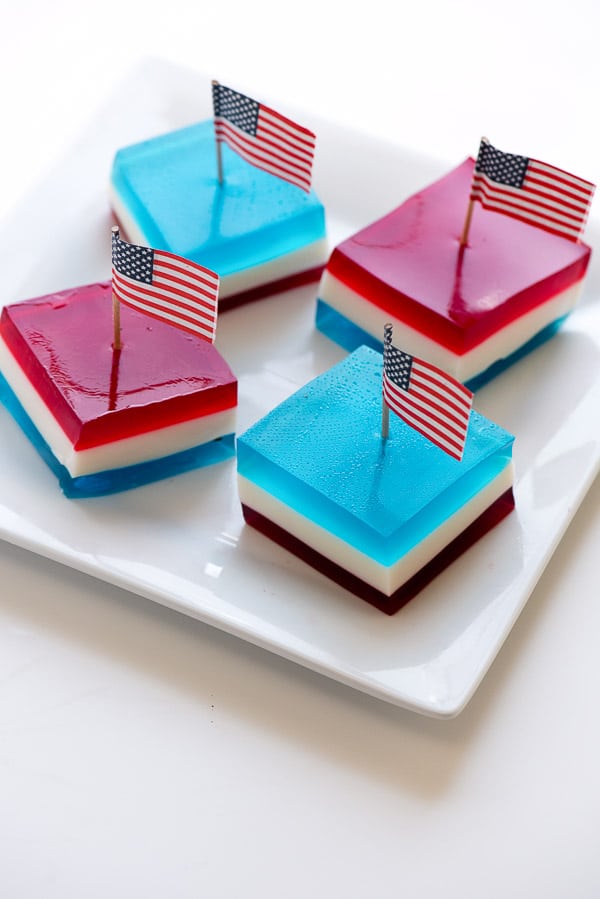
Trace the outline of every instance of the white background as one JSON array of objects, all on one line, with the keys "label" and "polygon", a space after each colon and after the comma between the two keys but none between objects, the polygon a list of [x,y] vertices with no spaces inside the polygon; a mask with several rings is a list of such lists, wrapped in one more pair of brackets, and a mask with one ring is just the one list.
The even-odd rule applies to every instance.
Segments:
[{"label": "white background", "polygon": [[[431,720],[366,697],[177,614],[7,545],[0,545],[0,895],[8,897],[320,896],[367,897],[595,897],[600,895],[600,804],[599,741],[600,625],[596,559],[600,538],[599,483],[594,485],[495,663],[466,709],[453,721]],[[509,151],[527,153],[600,182],[598,16],[594,2],[474,4],[465,1],[403,4],[245,3],[55,3],[22,2],[3,12],[0,42],[2,117],[0,214],[3,221],[52,171],[117,83],[142,59],[153,55],[204,71],[259,98],[278,98],[429,156],[458,161],[476,149],[481,133]]]}]

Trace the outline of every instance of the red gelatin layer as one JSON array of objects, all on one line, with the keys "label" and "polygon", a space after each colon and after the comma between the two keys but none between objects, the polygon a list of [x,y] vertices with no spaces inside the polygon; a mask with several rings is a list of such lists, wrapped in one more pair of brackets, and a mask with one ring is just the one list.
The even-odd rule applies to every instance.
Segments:
[{"label": "red gelatin layer", "polygon": [[126,306],[121,307],[121,350],[113,351],[113,333],[111,283],[107,282],[80,287],[5,307],[0,318],[0,334],[31,383],[78,451],[144,433],[235,407],[237,400],[237,381],[230,368],[213,345],[171,325],[150,318]]},{"label": "red gelatin layer", "polygon": [[590,258],[590,248],[495,212],[488,211],[475,204],[466,247],[461,250],[460,242],[469,200],[474,160],[469,158],[443,178],[408,199],[404,204],[343,242],[333,252],[326,269],[344,284],[387,312],[458,354],[468,351],[507,325],[583,278]]}]

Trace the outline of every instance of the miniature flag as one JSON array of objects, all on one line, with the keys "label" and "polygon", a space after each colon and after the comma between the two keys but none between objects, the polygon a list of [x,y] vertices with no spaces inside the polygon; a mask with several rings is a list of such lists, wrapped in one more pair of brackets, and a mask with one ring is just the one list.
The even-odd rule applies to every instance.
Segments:
[{"label": "miniature flag", "polygon": [[315,149],[315,136],[312,132],[248,97],[214,81],[212,86],[216,140],[225,142],[244,159],[257,167],[273,174],[309,192],[311,185],[312,167]]},{"label": "miniature flag", "polygon": [[214,342],[216,328],[219,282],[219,277],[212,271],[172,253],[127,243],[120,238],[117,229],[112,230],[112,282],[113,292],[120,301],[151,316],[198,335],[209,342]]},{"label": "miniature flag", "polygon": [[478,200],[484,208],[499,212],[575,241],[580,238],[586,223],[595,186],[589,182],[573,176],[557,168],[534,159],[499,151],[484,138],[481,142],[475,168],[470,200]]},{"label": "miniature flag", "polygon": [[473,395],[467,388],[451,376],[435,366],[399,350],[392,343],[392,325],[386,325],[384,340],[383,388],[384,402],[405,422],[447,453],[460,461],[462,457],[466,440]]}]

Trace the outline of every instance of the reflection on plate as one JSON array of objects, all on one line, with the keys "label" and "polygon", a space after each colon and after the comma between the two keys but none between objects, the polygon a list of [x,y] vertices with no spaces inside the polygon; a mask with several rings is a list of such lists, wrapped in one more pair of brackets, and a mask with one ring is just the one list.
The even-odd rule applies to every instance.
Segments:
[{"label": "reflection on plate", "polygon": [[[383,700],[434,716],[452,716],[464,707],[499,650],[600,465],[600,317],[598,276],[592,266],[582,304],[558,336],[475,395],[476,408],[515,434],[516,512],[468,551],[397,615],[390,619],[333,584],[243,524],[236,493],[234,461],[116,496],[69,502],[60,493],[55,479],[4,410],[0,410],[0,537],[197,618]],[[153,61],[137,72],[94,122],[90,132],[3,229],[5,303],[109,277],[109,214],[106,186],[113,153],[119,146],[209,116],[209,79]],[[238,376],[240,388],[239,431],[245,428],[300,385],[342,358],[343,352],[314,330],[315,287],[297,290],[221,315],[216,343]],[[448,167],[303,116],[302,120],[319,134],[315,186],[326,206],[332,244],[381,214]],[[133,117],[127,99],[134,92],[140,100]],[[28,233],[27,256],[19,246],[22,233]],[[65,195],[74,198],[70,206],[58,201]]]}]

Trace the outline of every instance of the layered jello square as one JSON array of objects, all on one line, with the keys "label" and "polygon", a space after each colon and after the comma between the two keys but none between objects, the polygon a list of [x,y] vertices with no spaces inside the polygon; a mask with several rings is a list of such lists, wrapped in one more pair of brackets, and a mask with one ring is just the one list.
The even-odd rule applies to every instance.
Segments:
[{"label": "layered jello square", "polygon": [[508,514],[514,505],[513,492],[512,435],[473,410],[471,414],[463,458],[460,463],[392,414],[387,439],[381,437],[382,356],[371,348],[363,347],[289,397],[237,439],[239,496],[246,522],[346,589],[389,614],[394,613],[470,545]]},{"label": "layered jello square", "polygon": [[131,242],[169,251],[212,269],[220,275],[220,310],[317,280],[328,257],[324,208],[313,190],[307,191],[251,164],[225,145],[221,145],[223,181],[219,184],[214,126],[212,119],[118,150],[114,160],[111,178],[111,204],[123,233]]},{"label": "layered jello square", "polygon": [[195,335],[125,306],[121,308],[121,350],[113,347],[111,282],[83,286],[5,307],[0,318],[0,397],[57,477],[64,492],[69,498],[111,493],[229,458],[234,454],[235,411],[237,403],[237,379],[214,345]]},{"label": "layered jello square", "polygon": [[475,204],[466,245],[461,246],[474,169],[474,159],[468,159],[444,177],[414,195],[396,209],[353,235],[334,249],[320,282],[317,310],[317,328],[349,351],[364,343],[380,350],[384,322],[392,322],[396,341],[408,352],[430,361],[474,389],[554,334],[575,304],[580,293],[591,252],[590,247]]}]

